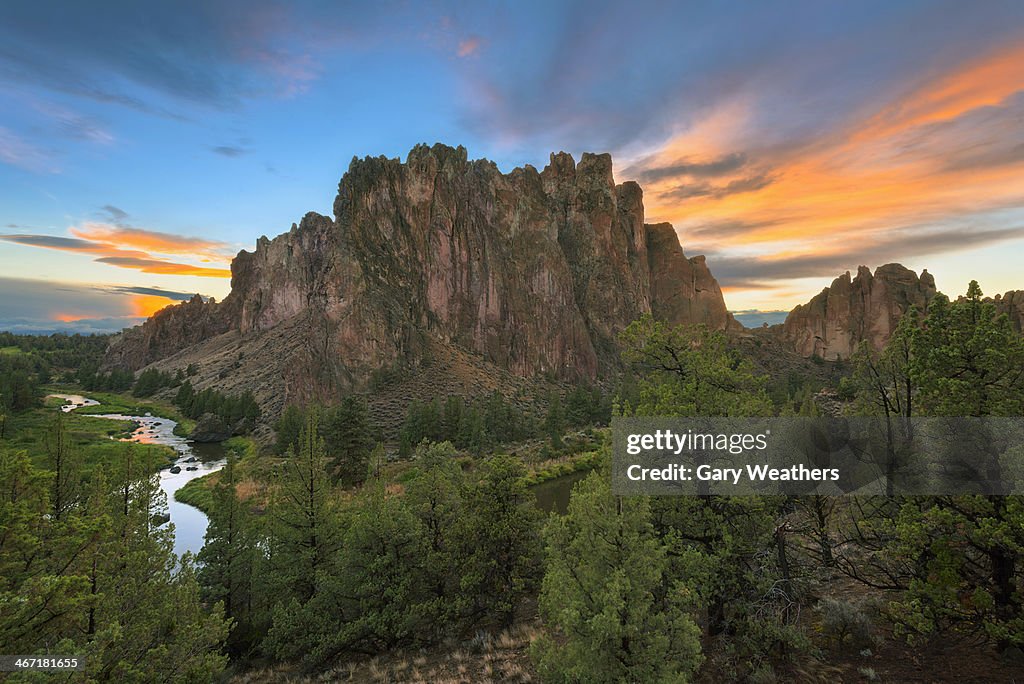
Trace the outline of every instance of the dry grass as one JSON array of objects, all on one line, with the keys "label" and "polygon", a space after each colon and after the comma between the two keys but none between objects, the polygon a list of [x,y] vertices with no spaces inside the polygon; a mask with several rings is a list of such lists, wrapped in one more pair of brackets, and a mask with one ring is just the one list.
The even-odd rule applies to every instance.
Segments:
[{"label": "dry grass", "polygon": [[523,624],[501,633],[488,641],[478,653],[470,652],[467,646],[439,647],[427,650],[401,651],[380,655],[371,659],[340,663],[314,674],[302,674],[297,669],[279,666],[238,675],[231,679],[232,684],[310,684],[314,682],[345,681],[379,684],[391,683],[470,684],[496,682],[519,684],[539,681],[528,655],[529,644],[539,631],[536,625]]}]

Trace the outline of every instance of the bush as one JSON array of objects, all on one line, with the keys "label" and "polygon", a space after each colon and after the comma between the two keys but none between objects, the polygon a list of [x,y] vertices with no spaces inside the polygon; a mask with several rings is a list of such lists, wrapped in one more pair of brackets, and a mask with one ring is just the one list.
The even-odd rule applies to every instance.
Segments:
[{"label": "bush", "polygon": [[815,609],[821,617],[821,625],[823,634],[840,645],[848,641],[857,646],[866,646],[873,642],[874,627],[873,620],[862,604],[831,598],[824,598]]}]

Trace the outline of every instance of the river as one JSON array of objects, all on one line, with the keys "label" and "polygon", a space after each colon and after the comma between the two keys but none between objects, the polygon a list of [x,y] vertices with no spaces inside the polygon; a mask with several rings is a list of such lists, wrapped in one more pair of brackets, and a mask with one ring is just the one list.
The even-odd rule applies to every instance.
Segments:
[{"label": "river", "polygon": [[570,496],[574,485],[585,478],[591,471],[587,470],[573,473],[552,479],[534,486],[530,487],[537,499],[537,507],[546,513],[555,512],[562,516],[567,512]]},{"label": "river", "polygon": [[[195,443],[174,434],[176,421],[148,414],[141,416],[114,414],[92,414],[86,417],[133,421],[138,425],[127,441],[150,445],[161,445],[170,447],[178,454],[174,464],[181,470],[174,474],[168,467],[160,471],[160,487],[166,495],[169,516],[174,528],[174,552],[179,556],[188,550],[194,554],[202,548],[208,521],[206,515],[196,508],[176,500],[174,494],[189,481],[220,469],[225,464],[225,455],[221,445]],[[50,394],[67,402],[59,408],[66,413],[84,406],[97,406],[99,402],[81,395],[65,394]]]}]

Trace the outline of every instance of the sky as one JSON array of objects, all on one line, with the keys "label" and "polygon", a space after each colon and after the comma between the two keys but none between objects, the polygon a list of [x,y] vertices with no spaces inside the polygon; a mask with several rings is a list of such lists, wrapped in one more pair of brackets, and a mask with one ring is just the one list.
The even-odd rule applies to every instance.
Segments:
[{"label": "sky", "polygon": [[465,145],[471,158],[489,157],[505,172],[527,163],[542,168],[553,151],[612,153],[617,182],[636,180],[643,186],[647,220],[673,222],[687,255],[705,254],[732,310],[780,311],[806,301],[844,271],[896,261],[934,274],[939,289],[955,296],[975,278],[989,295],[1024,286],[1024,2],[663,2],[369,3],[178,0],[174,2],[6,0],[0,4],[0,330],[116,331],[196,292],[221,299],[229,292],[230,258],[262,236],[283,233],[308,210],[330,215],[338,182],[353,156],[404,157],[416,143]]}]

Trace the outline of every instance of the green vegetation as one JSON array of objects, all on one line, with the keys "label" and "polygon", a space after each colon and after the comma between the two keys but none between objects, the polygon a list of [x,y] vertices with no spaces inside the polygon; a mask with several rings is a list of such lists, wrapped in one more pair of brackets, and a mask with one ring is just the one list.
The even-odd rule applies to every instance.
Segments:
[{"label": "green vegetation", "polygon": [[[898,632],[914,643],[937,636],[985,638],[1004,648],[1024,646],[1024,507],[1018,496],[950,496],[942,497],[895,497],[866,502],[867,524],[858,527],[858,547],[877,550],[866,563],[852,553],[839,556],[838,563],[848,575],[871,586],[883,587],[891,593],[889,616]],[[862,348],[857,358],[858,370],[849,383],[862,411],[893,417],[917,415],[954,416],[1021,416],[1024,412],[1024,339],[1014,331],[1005,315],[999,316],[992,304],[983,302],[980,287],[973,281],[964,297],[953,303],[940,294],[932,301],[924,320],[908,315],[881,355]],[[981,464],[991,479],[1005,478],[995,458]]]},{"label": "green vegetation", "polygon": [[567,516],[552,518],[544,529],[547,548],[540,609],[548,629],[533,645],[533,652],[546,682],[688,681],[702,661],[699,629],[693,613],[696,590],[689,578],[673,573],[669,547],[660,540],[651,522],[651,511],[647,498],[616,498],[611,495],[608,474],[596,471],[579,484],[573,493]]},{"label": "green vegetation", "polygon": [[[621,334],[625,372],[615,396],[584,385],[525,406],[496,394],[471,402],[455,395],[411,404],[397,445],[385,445],[361,397],[343,397],[333,407],[287,407],[276,425],[275,453],[261,453],[252,437],[225,441],[229,463],[221,472],[189,482],[176,497],[207,512],[211,519],[198,567],[171,573],[168,539],[142,512],[161,510],[151,472],[167,455],[115,441],[130,425],[92,419],[85,413],[150,413],[175,418],[211,413],[248,430],[259,421],[253,398],[194,389],[188,379],[153,372],[134,382],[132,394],[90,391],[104,405],[61,415],[52,399],[39,406],[43,358],[19,342],[0,354],[12,366],[0,438],[0,476],[13,483],[0,500],[0,546],[0,606],[0,638],[25,649],[60,644],[95,657],[96,680],[201,681],[215,677],[229,657],[240,666],[260,661],[316,668],[373,654],[428,648],[537,624],[529,654],[544,682],[766,680],[797,678],[850,649],[870,650],[885,633],[913,644],[970,638],[1010,653],[1024,646],[1024,512],[1020,497],[618,497],[611,494],[608,471],[610,414],[686,416],[818,415],[817,391],[832,388],[847,412],[900,419],[913,416],[1021,416],[1024,410],[1024,341],[972,285],[955,303],[939,295],[926,311],[906,314],[883,351],[863,347],[844,365],[849,374],[836,389],[796,372],[767,379],[721,333],[639,319]],[[528,486],[585,470],[594,471],[575,485],[566,515],[541,519]],[[999,463],[980,454],[979,466],[999,478]],[[177,383],[176,408],[157,398]],[[839,576],[849,597],[832,596]],[[147,658],[153,672],[132,669]]]},{"label": "green vegetation", "polygon": [[[49,406],[36,408],[12,415],[5,419],[0,447],[25,452],[37,467],[44,463],[48,454],[48,444],[54,434],[60,433],[68,447],[80,455],[84,469],[89,472],[94,466],[114,460],[124,444],[118,440],[128,437],[135,426],[129,421],[116,421],[91,417],[86,414],[80,414],[81,409],[68,413],[57,411],[52,405],[60,405],[60,400],[48,400]],[[159,467],[167,463],[175,455],[170,448],[161,446],[140,446],[136,447],[139,457],[153,467]]]},{"label": "green vegetation", "polygon": [[[76,456],[70,449],[51,459],[46,468],[36,467],[25,453],[5,445],[0,448],[0,481],[4,482],[0,506],[0,606],[0,641],[5,651],[15,653],[71,652],[85,660],[89,682],[206,682],[224,667],[225,659],[218,649],[228,629],[219,604],[202,605],[191,562],[185,558],[177,568],[167,527],[154,527],[153,516],[161,511],[162,497],[153,469],[146,467],[134,445],[120,445],[117,460],[95,466],[86,478],[75,466]],[[51,444],[61,443],[59,432],[54,434]]]},{"label": "green vegetation", "polygon": [[467,402],[460,396],[449,396],[443,402],[436,398],[427,402],[415,401],[410,404],[400,436],[399,452],[402,457],[411,455],[414,446],[425,440],[436,442],[447,441],[478,456],[496,450],[502,446],[542,437],[550,439],[552,449],[561,449],[561,435],[570,427],[581,427],[589,425],[607,425],[611,415],[611,398],[598,387],[577,386],[564,397],[557,392],[551,392],[547,399],[547,410],[541,418],[495,392],[479,402]]},{"label": "green vegetation", "polygon": [[227,615],[235,620],[228,642],[233,652],[260,653],[287,660],[300,660],[312,667],[344,655],[379,651],[406,645],[437,643],[448,636],[469,634],[480,625],[510,625],[526,597],[534,591],[540,577],[539,514],[526,487],[523,465],[507,457],[493,457],[472,474],[464,473],[450,444],[422,446],[404,495],[394,497],[381,479],[370,478],[353,498],[340,497],[319,423],[321,412],[308,411],[297,441],[278,464],[265,516],[237,505],[237,465],[222,474],[212,492],[215,498],[200,577],[204,596],[223,599]]},{"label": "green vegetation", "polygon": [[[220,504],[216,491],[224,476],[221,470],[208,475],[190,480],[174,493],[175,500],[195,507],[210,516]],[[235,477],[236,472],[249,465],[256,459],[257,445],[251,438],[243,437],[233,437],[220,444],[226,453],[227,460],[232,464],[231,477]],[[240,467],[239,462],[244,462],[244,466]]]},{"label": "green vegetation", "polygon": [[[128,394],[98,391],[87,391],[88,397],[98,401],[100,405],[80,407],[68,415],[82,415],[80,416],[114,414],[143,416],[149,414],[172,420],[177,423],[174,433],[180,436],[187,436],[194,427],[196,421],[182,415],[176,407],[166,401],[154,398],[139,399]],[[76,391],[65,388],[60,392]]]},{"label": "green vegetation", "polygon": [[248,391],[236,396],[224,394],[210,387],[196,392],[190,381],[185,380],[181,385],[174,399],[174,404],[187,418],[198,419],[208,413],[216,416],[237,435],[246,434],[255,429],[260,417],[260,409],[252,393]]},{"label": "green vegetation", "polygon": [[[365,401],[358,396],[346,396],[337,405],[330,407],[315,406],[303,408],[293,405],[286,408],[276,425],[276,441],[274,449],[276,453],[289,456],[300,451],[300,439],[310,420],[315,418],[317,429],[317,438],[323,442],[325,450],[332,457],[326,468],[332,479],[346,486],[353,486],[365,481],[371,470],[371,455],[378,440],[378,429],[371,423]],[[379,468],[379,464],[375,464],[375,470]]]}]

